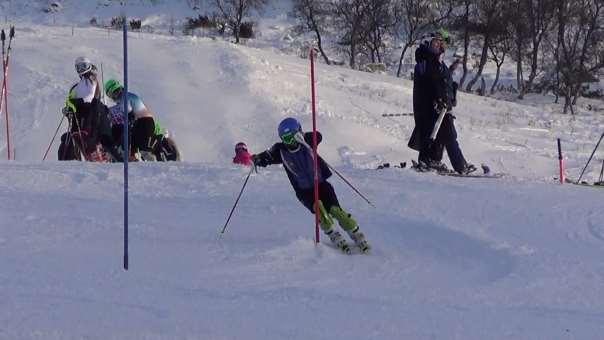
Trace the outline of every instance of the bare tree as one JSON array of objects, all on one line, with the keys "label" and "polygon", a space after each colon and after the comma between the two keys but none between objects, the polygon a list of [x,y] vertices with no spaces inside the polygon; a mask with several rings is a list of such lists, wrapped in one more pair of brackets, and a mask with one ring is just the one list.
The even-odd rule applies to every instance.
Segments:
[{"label": "bare tree", "polygon": [[604,46],[601,42],[604,37],[604,0],[556,0],[556,23],[558,27],[558,34],[556,54],[557,66],[560,78],[559,91],[565,100],[563,113],[567,113],[569,109],[574,114],[573,106],[581,92],[581,88],[585,83],[595,81],[597,72],[604,68]]},{"label": "bare tree", "polygon": [[445,0],[431,1],[433,0],[396,0],[395,7],[396,30],[398,35],[403,38],[404,44],[399,60],[397,73],[397,77],[401,77],[402,64],[406,51],[425,35],[428,29],[440,23],[447,18],[448,18],[452,10],[452,2]]},{"label": "bare tree", "polygon": [[248,15],[250,10],[256,8],[256,9],[262,7],[266,2],[266,0],[213,0],[227,26],[231,29],[235,38],[235,42],[238,44],[240,40],[241,27],[243,23],[244,18]]},{"label": "bare tree", "polygon": [[187,0],[187,3],[191,9],[196,10],[198,10],[200,8],[202,0]]},{"label": "bare tree", "polygon": [[523,64],[525,49],[527,42],[528,26],[525,12],[522,5],[522,0],[509,0],[506,6],[510,14],[509,27],[512,37],[512,56],[516,64],[516,84],[518,91],[518,99],[523,99],[525,91],[525,84],[523,70]]},{"label": "bare tree", "polygon": [[337,25],[342,33],[340,44],[348,47],[347,53],[349,54],[349,66],[354,69],[357,65],[357,56],[360,52],[366,27],[366,20],[369,14],[371,0],[334,0],[333,7],[336,18]]},{"label": "bare tree", "polygon": [[506,1],[498,0],[479,0],[476,13],[476,27],[482,38],[483,45],[478,69],[473,78],[468,83],[466,87],[466,91],[470,92],[475,83],[480,79],[485,65],[488,59],[489,47],[491,43],[491,40],[498,30],[502,29],[503,25],[498,19],[500,19],[500,14],[503,10],[503,5]]},{"label": "bare tree", "polygon": [[389,36],[391,31],[394,26],[394,20],[392,4],[392,0],[374,0],[369,2],[368,16],[367,18],[366,27],[363,31],[364,35],[363,42],[369,52],[372,63],[382,62],[382,58],[385,48],[385,39]]},{"label": "bare tree", "polygon": [[[502,67],[506,57],[510,51],[513,43],[512,36],[508,29],[497,32],[499,33],[493,37],[489,45],[489,50],[491,54],[490,59],[495,63],[497,68],[495,78],[490,90],[490,93],[493,94],[498,84]],[[502,19],[506,20],[510,18],[502,15]]]},{"label": "bare tree", "polygon": [[470,18],[472,12],[474,1],[470,0],[462,0],[462,3],[461,3],[463,10],[461,15],[457,17],[456,24],[457,27],[461,27],[463,34],[463,47],[464,51],[461,62],[462,66],[462,75],[460,79],[458,87],[462,90],[468,73],[467,61],[468,62],[469,47],[471,39]]},{"label": "bare tree", "polygon": [[326,64],[330,65],[330,61],[323,48],[322,41],[322,36],[327,24],[327,20],[330,13],[330,6],[328,2],[324,0],[294,0],[294,13],[299,21],[299,28],[305,31],[310,31],[314,32],[317,40],[317,46]]},{"label": "bare tree", "polygon": [[522,0],[522,6],[526,14],[527,24],[527,33],[530,38],[530,50],[529,54],[530,58],[530,73],[526,85],[526,90],[530,91],[539,69],[539,64],[538,59],[540,52],[541,43],[552,27],[554,22],[555,8],[553,0]]}]

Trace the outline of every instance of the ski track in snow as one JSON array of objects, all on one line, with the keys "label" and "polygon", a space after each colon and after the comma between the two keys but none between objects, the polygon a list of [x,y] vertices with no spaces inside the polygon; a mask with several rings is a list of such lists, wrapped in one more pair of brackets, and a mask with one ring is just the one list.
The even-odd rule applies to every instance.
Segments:
[{"label": "ski track in snow", "polygon": [[[17,161],[0,162],[0,253],[0,339],[130,339],[134,338],[281,339],[598,339],[603,331],[604,232],[600,189],[553,184],[557,164],[555,136],[563,137],[569,175],[578,175],[599,135],[601,117],[577,117],[570,132],[566,119],[541,108],[460,94],[457,123],[462,147],[469,161],[489,163],[492,171],[509,173],[504,179],[451,178],[401,169],[371,170],[383,162],[408,162],[417,155],[405,146],[414,124],[411,117],[385,118],[381,114],[411,111],[411,81],[317,65],[318,124],[325,137],[320,152],[377,205],[371,208],[335,176],[331,180],[342,204],[358,220],[373,248],[369,255],[342,256],[325,238],[315,246],[313,216],[298,203],[282,168],[275,166],[254,172],[223,238],[217,236],[248,172],[230,164],[235,142],[245,141],[253,152],[262,151],[276,141],[276,125],[284,116],[296,116],[310,129],[308,60],[211,39],[141,34],[130,34],[130,89],[140,94],[165,128],[172,131],[187,161],[176,164],[130,164],[130,271],[122,271],[122,165],[55,161],[57,141],[47,162],[39,162],[59,121],[65,94],[75,79],[71,61],[82,53],[103,64],[104,78],[121,77],[121,34],[90,28],[77,28],[72,38],[70,28],[33,25],[20,31],[11,63],[10,108]],[[596,166],[586,176],[593,179],[600,169]]]},{"label": "ski track in snow", "polygon": [[[570,226],[565,216],[576,209],[590,213],[579,202],[549,210],[540,195],[587,195],[597,199],[599,192],[580,187],[566,189],[546,184],[503,183],[477,179],[471,187],[455,180],[404,170],[381,171],[342,169],[379,206],[377,210],[367,206],[338,181],[333,181],[343,205],[355,214],[375,249],[371,254],[346,256],[327,244],[313,245],[312,217],[297,203],[281,168],[268,168],[254,174],[225,235],[220,240],[217,235],[247,170],[200,164],[133,164],[131,168],[131,270],[121,272],[121,166],[50,162],[38,165],[23,163],[0,164],[4,176],[0,185],[13,191],[0,197],[4,208],[1,249],[7,271],[0,275],[3,299],[8,307],[0,315],[6,338],[76,338],[103,335],[118,338],[154,336],[165,337],[193,337],[197,334],[229,339],[252,334],[252,338],[331,338],[332,329],[316,330],[298,324],[300,316],[307,322],[327,322],[342,329],[337,333],[350,338],[450,337],[479,339],[495,331],[499,338],[529,338],[538,333],[561,339],[568,327],[575,335],[589,338],[601,331],[600,283],[604,275],[598,256],[602,255],[603,245],[580,231],[592,227],[596,215]],[[476,203],[452,199],[459,196],[475,197],[481,193],[490,195]],[[439,192],[438,210],[424,203]],[[577,236],[571,240],[566,235],[574,230]],[[164,190],[152,190],[160,184]]]}]

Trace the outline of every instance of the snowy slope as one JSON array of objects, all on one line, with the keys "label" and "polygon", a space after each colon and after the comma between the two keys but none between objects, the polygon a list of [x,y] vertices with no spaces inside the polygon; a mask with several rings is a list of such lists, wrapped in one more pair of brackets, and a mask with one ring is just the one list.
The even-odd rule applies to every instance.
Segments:
[{"label": "snowy slope", "polygon": [[178,165],[138,164],[131,169],[130,271],[122,271],[121,167],[117,165],[13,163],[0,165],[3,175],[0,181],[2,271],[0,275],[0,339],[137,339],[256,339],[598,339],[602,333],[604,312],[602,288],[604,241],[600,190],[511,181],[460,180],[401,171],[346,170],[351,180],[375,202],[377,209],[370,208],[337,180],[333,181],[343,204],[356,215],[375,249],[370,255],[343,255],[327,243],[313,245],[313,219],[296,201],[281,168],[266,169],[253,176],[223,239],[217,237],[245,174],[245,169],[192,163]]},{"label": "snowy slope", "polygon": [[[236,141],[245,140],[255,152],[267,147],[275,139],[274,128],[284,116],[300,116],[305,127],[310,128],[310,114],[308,62],[291,56],[276,55],[267,50],[248,48],[206,38],[177,38],[161,35],[133,33],[130,42],[130,89],[139,94],[157,116],[164,127],[173,132],[188,161],[228,161]],[[13,142],[18,160],[36,160],[41,158],[58,124],[65,94],[75,79],[71,61],[80,55],[87,55],[99,64],[103,64],[104,78],[116,77],[121,80],[121,34],[93,28],[77,28],[72,37],[72,29],[31,25],[18,31],[11,68],[10,109],[12,120]],[[508,172],[519,177],[547,179],[555,175],[556,137],[561,137],[567,154],[570,174],[576,177],[590,154],[604,126],[601,115],[585,115],[573,118],[552,113],[550,108],[529,106],[460,93],[459,106],[456,110],[460,141],[468,159],[476,163],[486,162],[496,170]],[[411,112],[411,81],[380,75],[374,75],[319,64],[317,90],[320,128],[329,134],[322,152],[336,164],[350,164],[360,167],[374,167],[382,161],[403,161],[415,156],[405,145],[414,125],[411,117],[382,117],[382,114]],[[598,162],[602,160],[599,154],[588,178],[596,178],[599,173]],[[3,129],[0,151],[6,148]]]},{"label": "snowy slope", "polygon": [[[141,96],[180,145],[186,162],[175,164],[131,164],[130,191],[130,271],[122,271],[122,168],[120,164],[39,162],[57,126],[65,93],[75,79],[72,60],[83,54],[104,65],[104,77],[121,77],[121,34],[93,28],[73,28],[33,25],[18,29],[11,69],[9,106],[17,161],[0,161],[0,323],[0,339],[335,339],[599,339],[603,331],[604,228],[600,189],[553,184],[556,167],[555,137],[562,136],[570,175],[577,176],[603,129],[601,117],[584,115],[571,122],[545,107],[528,106],[461,94],[456,122],[467,159],[510,174],[502,179],[463,179],[416,173],[406,169],[371,170],[381,163],[407,161],[416,156],[406,146],[413,118],[385,118],[380,115],[411,110],[411,83],[407,80],[318,65],[319,128],[326,136],[320,152],[378,206],[372,209],[334,176],[332,180],[343,206],[357,218],[374,248],[370,255],[343,256],[326,242],[314,245],[313,217],[296,201],[283,170],[274,166],[253,175],[223,239],[217,237],[248,170],[230,165],[234,144],[242,139],[257,153],[276,141],[276,125],[285,116],[297,116],[306,128],[310,128],[308,61],[273,52],[206,39],[134,33],[130,35],[130,87]],[[602,155],[598,154],[587,178],[597,178]]]}]

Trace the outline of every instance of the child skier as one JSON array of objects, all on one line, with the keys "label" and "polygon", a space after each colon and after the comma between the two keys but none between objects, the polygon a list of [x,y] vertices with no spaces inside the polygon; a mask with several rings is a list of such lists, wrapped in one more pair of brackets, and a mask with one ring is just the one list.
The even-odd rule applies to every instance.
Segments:
[{"label": "child skier", "polygon": [[[275,143],[270,149],[252,157],[254,165],[264,167],[273,164],[283,164],[288,177],[297,197],[305,207],[314,213],[314,181],[313,156],[309,146],[312,142],[312,133],[308,132],[303,134],[300,123],[295,118],[286,118],[278,125],[278,132],[281,142]],[[338,248],[347,253],[351,252],[349,245],[340,232],[334,229],[334,223],[332,217],[336,219],[341,227],[345,230],[362,252],[367,252],[370,248],[356,221],[345,211],[340,206],[334,188],[327,180],[332,174],[326,163],[319,157],[318,179],[319,183],[319,210],[320,226],[323,231]],[[317,132],[317,144],[322,140],[321,134]]]},{"label": "child skier", "polygon": [[235,156],[233,159],[233,163],[248,166],[252,165],[252,157],[247,148],[247,146],[244,142],[240,142],[236,144],[235,149]]}]

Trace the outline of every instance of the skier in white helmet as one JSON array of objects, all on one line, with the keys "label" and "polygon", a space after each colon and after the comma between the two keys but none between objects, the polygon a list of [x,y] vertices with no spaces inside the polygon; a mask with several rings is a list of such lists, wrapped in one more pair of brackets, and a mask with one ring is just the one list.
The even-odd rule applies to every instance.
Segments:
[{"label": "skier in white helmet", "polygon": [[79,159],[78,152],[74,151],[78,148],[88,160],[96,160],[93,155],[97,151],[97,146],[100,142],[104,149],[110,153],[115,160],[121,160],[121,156],[114,145],[111,136],[111,129],[108,108],[100,101],[101,89],[97,77],[95,65],[86,57],[77,57],[74,63],[75,69],[80,79],[76,84],[72,86],[67,96],[63,110],[63,114],[70,119],[70,131],[62,136],[62,143],[59,149],[59,160]]}]

